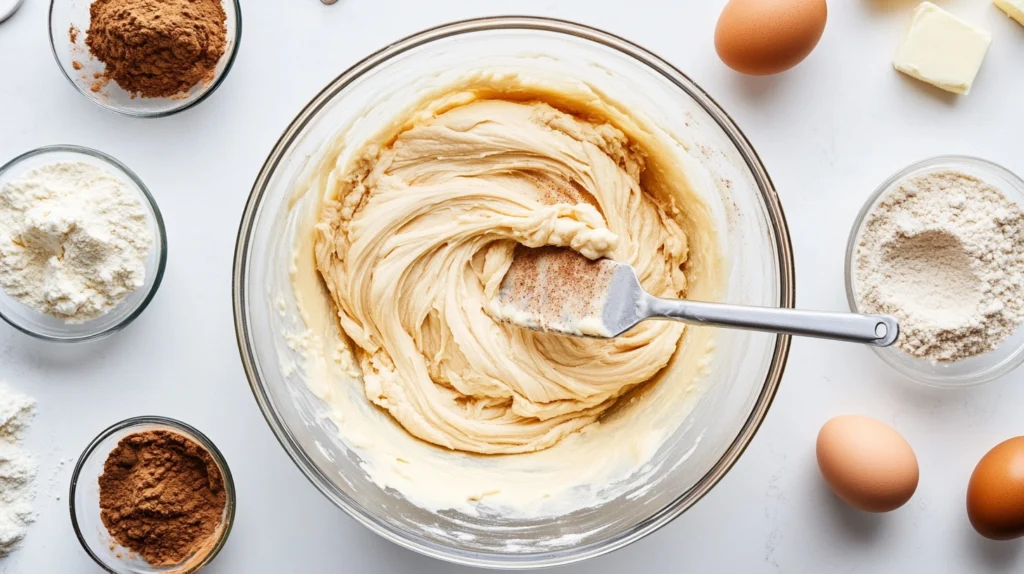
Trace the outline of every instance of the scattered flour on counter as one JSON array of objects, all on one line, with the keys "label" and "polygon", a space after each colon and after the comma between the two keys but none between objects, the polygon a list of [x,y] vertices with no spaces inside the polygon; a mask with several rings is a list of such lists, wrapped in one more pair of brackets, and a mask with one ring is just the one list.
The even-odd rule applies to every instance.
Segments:
[{"label": "scattered flour on counter", "polygon": [[23,434],[34,413],[35,405],[34,399],[16,392],[0,383],[0,558],[13,551],[25,535],[29,526],[36,518],[31,506],[34,496],[34,483],[38,468],[34,457],[19,446]]},{"label": "scattered flour on counter", "polygon": [[147,220],[147,212],[139,198],[124,182],[100,167],[82,162],[59,162],[34,169],[0,188],[0,285],[8,294],[27,306],[73,323],[80,323],[103,315],[144,284],[146,259],[153,240]]},{"label": "scattered flour on counter", "polygon": [[47,483],[48,495],[52,496],[59,502],[62,498],[62,493],[65,486],[62,475],[66,465],[69,460],[62,457],[57,460]]},{"label": "scattered flour on counter", "polygon": [[901,332],[896,346],[911,355],[937,362],[951,362],[991,351],[1013,334],[1024,318],[1024,211],[997,188],[973,176],[953,171],[941,171],[913,177],[901,182],[876,205],[866,219],[855,254],[855,281],[859,307],[863,312],[892,314],[900,320]]}]

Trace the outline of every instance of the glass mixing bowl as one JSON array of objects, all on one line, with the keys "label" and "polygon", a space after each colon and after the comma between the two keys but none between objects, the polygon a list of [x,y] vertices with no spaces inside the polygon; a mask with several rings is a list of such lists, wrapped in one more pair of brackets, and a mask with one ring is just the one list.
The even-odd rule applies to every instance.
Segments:
[{"label": "glass mixing bowl", "polygon": [[[566,564],[607,553],[655,531],[688,509],[724,477],[754,436],[777,390],[789,350],[789,337],[732,330],[718,330],[701,394],[648,464],[656,476],[599,506],[580,509],[556,518],[531,520],[488,515],[472,516],[451,510],[432,512],[412,504],[397,491],[379,487],[361,467],[360,456],[341,439],[325,405],[308,389],[287,334],[298,320],[289,272],[296,254],[297,205],[310,198],[296,195],[293,185],[328,140],[345,126],[351,142],[374,133],[428,85],[450,74],[538,65],[558,77],[581,78],[616,101],[629,101],[634,110],[684,144],[713,180],[713,209],[718,225],[727,281],[720,300],[741,304],[792,307],[794,299],[793,263],[789,235],[777,195],[757,155],[734,123],[699,87],[665,61],[626,40],[577,24],[540,18],[502,17],[452,23],[408,37],[365,59],[338,77],[308,104],[280,138],[258,176],[244,212],[236,248],[233,284],[234,317],[242,360],[255,397],[274,433],[297,466],[325,496],[370,530],[408,549],[461,564],[513,569]],[[684,380],[658,383],[686,385]]]}]

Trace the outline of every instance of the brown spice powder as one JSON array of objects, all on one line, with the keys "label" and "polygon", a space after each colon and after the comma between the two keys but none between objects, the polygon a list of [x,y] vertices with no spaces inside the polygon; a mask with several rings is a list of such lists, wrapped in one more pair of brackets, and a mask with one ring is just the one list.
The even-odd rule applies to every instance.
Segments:
[{"label": "brown spice powder", "polygon": [[187,437],[174,432],[158,430],[132,434],[123,438],[108,456],[99,480],[101,519],[115,541],[139,555],[151,565],[159,567],[180,564],[194,554],[211,548],[210,540],[220,529],[226,496],[222,474],[208,451]]},{"label": "brown spice powder", "polygon": [[131,94],[146,97],[170,97],[189,90],[200,83],[212,81],[216,66],[226,48],[226,16],[220,0],[95,0],[90,7],[90,25],[86,35],[86,43],[91,53],[106,65],[106,75]]}]

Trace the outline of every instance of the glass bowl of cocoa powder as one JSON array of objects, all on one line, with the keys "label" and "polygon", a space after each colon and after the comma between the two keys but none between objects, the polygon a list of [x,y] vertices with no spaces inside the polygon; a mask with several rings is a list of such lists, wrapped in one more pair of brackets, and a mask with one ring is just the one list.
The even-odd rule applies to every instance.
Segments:
[{"label": "glass bowl of cocoa powder", "polygon": [[86,552],[105,570],[114,574],[183,573],[197,572],[213,560],[226,542],[232,527],[237,502],[232,476],[224,457],[205,435],[185,423],[163,417],[145,416],[125,420],[106,429],[86,447],[73,472],[70,489],[70,512],[75,533]]},{"label": "glass bowl of cocoa powder", "polygon": [[162,117],[190,108],[210,96],[226,77],[232,66],[241,38],[242,24],[239,0],[164,0],[157,4],[142,0],[51,0],[49,15],[49,33],[52,52],[63,74],[79,92],[101,107],[133,117]]}]

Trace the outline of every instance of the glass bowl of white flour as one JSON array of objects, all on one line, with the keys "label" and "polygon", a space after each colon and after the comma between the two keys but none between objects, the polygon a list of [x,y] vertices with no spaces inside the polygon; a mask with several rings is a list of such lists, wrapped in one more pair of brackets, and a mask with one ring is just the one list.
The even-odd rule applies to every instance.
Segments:
[{"label": "glass bowl of white flour", "polygon": [[849,238],[846,256],[846,290],[851,311],[891,313],[901,321],[900,339],[891,347],[873,349],[889,366],[917,382],[936,387],[966,387],[994,380],[1024,363],[1024,217],[1024,181],[1009,170],[986,160],[965,156],[940,156],[912,164],[886,180],[870,197],[858,215]]},{"label": "glass bowl of white flour", "polygon": [[16,157],[0,167],[0,318],[24,333],[53,342],[78,342],[103,337],[124,328],[142,313],[152,299],[162,279],[166,262],[166,235],[163,220],[154,198],[136,174],[117,160],[101,152],[77,146],[62,145],[39,148]]}]

